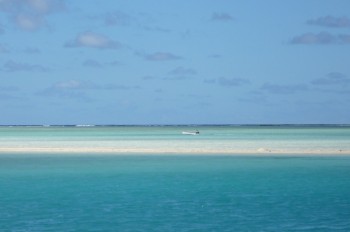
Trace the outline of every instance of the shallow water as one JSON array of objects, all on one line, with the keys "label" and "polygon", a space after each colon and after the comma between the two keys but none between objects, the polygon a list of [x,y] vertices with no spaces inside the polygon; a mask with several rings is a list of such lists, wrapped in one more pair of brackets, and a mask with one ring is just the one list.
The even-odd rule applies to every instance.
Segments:
[{"label": "shallow water", "polygon": [[[0,127],[0,231],[350,231],[350,156],[342,156],[340,150],[350,151],[350,127],[344,126],[142,126],[100,126],[94,127]],[[116,149],[125,148],[138,150],[134,155],[119,153],[81,152],[80,148],[111,148]],[[195,129],[201,131],[199,136],[185,136],[180,132]],[[271,149],[275,154],[260,157],[260,148]],[[45,148],[40,153],[29,153],[28,148]],[[287,155],[278,151],[297,151],[298,156]],[[47,152],[53,148],[68,148],[63,152]],[[19,153],[5,151],[5,147],[13,149],[24,149]],[[161,153],[167,149],[174,151],[182,151],[181,156],[176,153]],[[236,156],[223,155],[227,151],[235,151]],[[192,149],[199,151],[195,154],[183,152]],[[239,150],[252,152],[248,157]],[[141,153],[148,149],[156,152]],[[313,156],[305,153],[313,150]],[[69,153],[75,148],[78,153]],[[210,150],[210,155],[204,153]]]},{"label": "shallow water", "polygon": [[[315,153],[343,152],[350,153],[350,126],[106,126],[84,127],[59,127],[0,127],[0,148],[10,148],[14,149],[31,148],[44,148],[47,150],[53,148],[102,149],[114,151],[119,149],[130,150],[136,149],[140,152],[144,152],[148,150],[160,152],[167,150],[174,152],[187,152],[192,151],[213,153],[218,152],[242,152],[273,151],[279,153],[287,152],[294,153],[310,152]],[[200,130],[200,135],[196,136],[184,135],[180,132],[196,129]]]},{"label": "shallow water", "polygon": [[210,156],[124,155],[96,155],[22,154],[1,154],[0,159],[0,219],[1,231],[350,231],[350,157],[280,157],[276,156],[264,157],[225,156],[218,154]]}]

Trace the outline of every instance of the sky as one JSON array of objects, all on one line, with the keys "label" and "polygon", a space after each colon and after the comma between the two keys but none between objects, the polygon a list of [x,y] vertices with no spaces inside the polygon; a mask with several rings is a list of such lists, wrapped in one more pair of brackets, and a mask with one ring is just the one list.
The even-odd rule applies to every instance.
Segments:
[{"label": "sky", "polygon": [[309,0],[305,1],[253,0],[189,0],[183,1],[135,0],[131,1],[83,0],[66,1],[62,0],[0,0],[0,125],[102,124],[300,124],[350,124],[350,0]]}]

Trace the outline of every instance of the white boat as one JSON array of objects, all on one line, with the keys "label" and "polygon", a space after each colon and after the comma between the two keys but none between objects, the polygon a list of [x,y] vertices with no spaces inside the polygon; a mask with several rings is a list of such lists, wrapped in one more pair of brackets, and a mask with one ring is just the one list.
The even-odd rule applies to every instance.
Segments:
[{"label": "white boat", "polygon": [[199,131],[197,130],[195,131],[182,131],[182,134],[187,135],[199,135]]}]

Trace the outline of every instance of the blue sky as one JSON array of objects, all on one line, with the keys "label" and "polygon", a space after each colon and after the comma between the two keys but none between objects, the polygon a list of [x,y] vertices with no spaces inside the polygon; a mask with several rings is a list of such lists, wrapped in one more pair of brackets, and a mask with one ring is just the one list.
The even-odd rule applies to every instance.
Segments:
[{"label": "blue sky", "polygon": [[331,0],[285,1],[271,0],[261,1],[245,0],[240,1],[218,0],[159,1],[151,0],[117,1],[78,0],[72,1],[41,0],[0,0],[0,124],[208,124],[337,123],[350,123],[350,0]]}]

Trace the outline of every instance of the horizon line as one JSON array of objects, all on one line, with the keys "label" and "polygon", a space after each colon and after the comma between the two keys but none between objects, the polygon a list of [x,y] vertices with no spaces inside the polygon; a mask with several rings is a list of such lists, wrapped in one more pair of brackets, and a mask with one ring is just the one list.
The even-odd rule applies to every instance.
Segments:
[{"label": "horizon line", "polygon": [[116,126],[114,127],[131,126],[129,127],[136,126],[141,126],[150,127],[155,126],[153,127],[160,126],[238,126],[236,127],[243,126],[350,126],[350,124],[348,123],[268,123],[258,124],[254,123],[238,124],[215,124],[210,123],[204,124],[194,124],[188,123],[190,124],[0,124],[0,127],[22,127],[20,126],[27,127],[106,127],[110,126],[111,127]]}]

